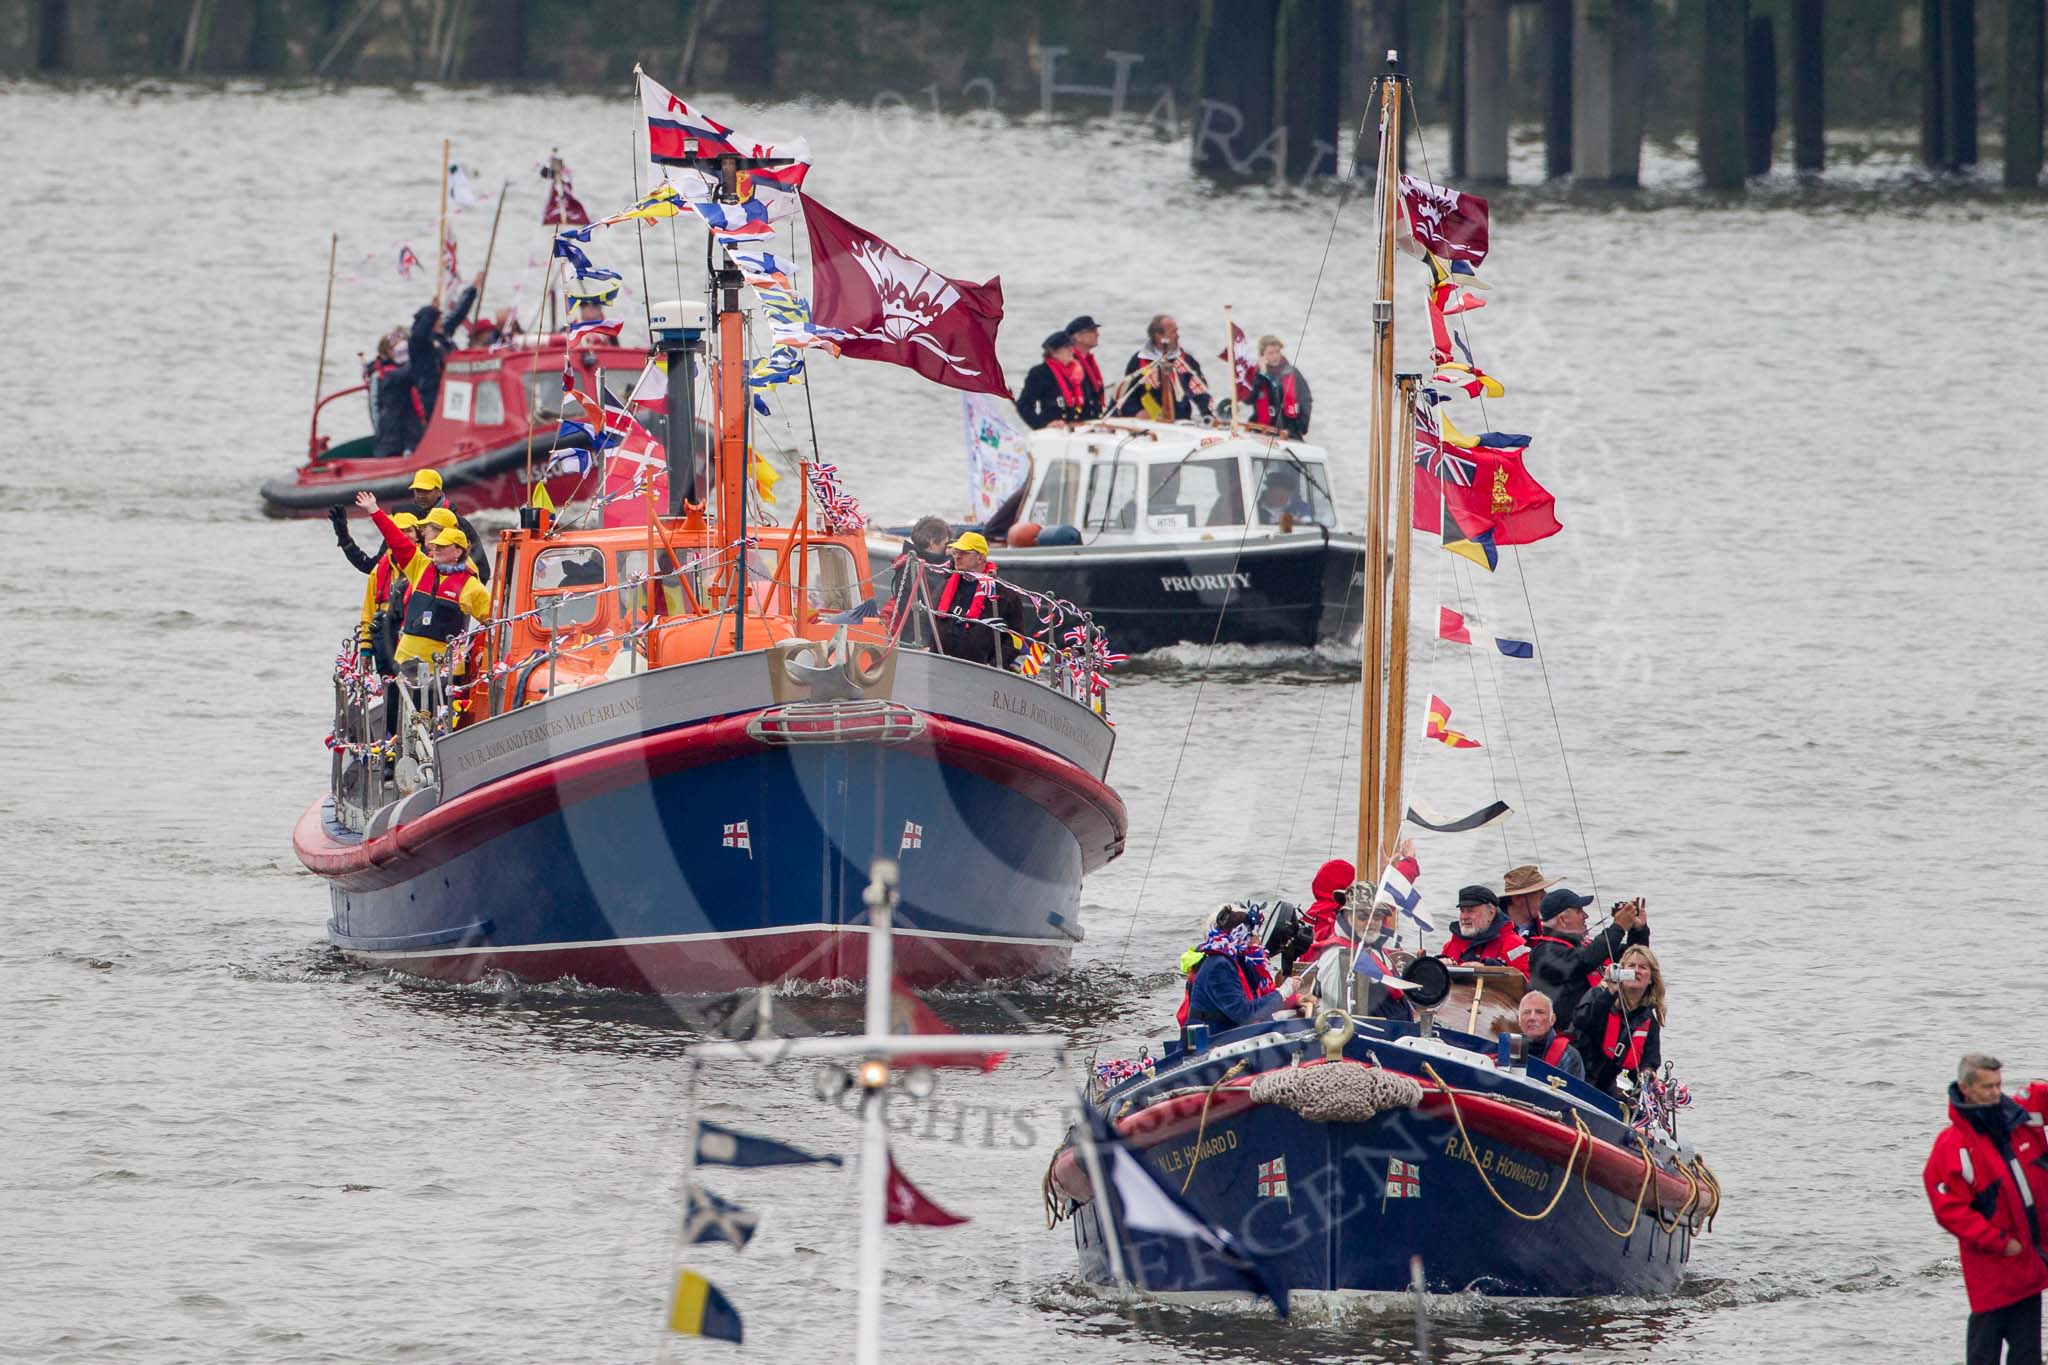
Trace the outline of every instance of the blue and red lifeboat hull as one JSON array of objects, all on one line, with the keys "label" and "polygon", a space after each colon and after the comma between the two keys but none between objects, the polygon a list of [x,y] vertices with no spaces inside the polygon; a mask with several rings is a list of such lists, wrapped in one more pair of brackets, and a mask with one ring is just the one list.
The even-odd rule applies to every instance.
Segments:
[{"label": "blue and red lifeboat hull", "polygon": [[[714,992],[781,980],[820,981],[861,977],[867,956],[863,895],[874,859],[895,858],[902,869],[895,949],[898,970],[913,984],[1039,974],[1064,967],[1078,938],[1081,877],[1121,851],[1126,821],[1121,801],[1089,767],[979,718],[918,710],[916,737],[854,731],[827,742],[786,742],[762,722],[770,707],[698,719],[545,757],[446,798],[408,819],[372,822],[360,836],[337,822],[331,797],[306,811],[293,838],[300,859],[331,884],[330,940],[351,957],[424,977],[468,982],[500,971],[532,982],[566,978],[601,987],[668,993]],[[934,660],[990,676],[975,695],[1022,691],[1028,686],[987,669]],[[532,707],[485,724],[519,726]],[[588,707],[617,707],[591,688]],[[1069,707],[1065,699],[1032,686],[1028,691]],[[525,731],[551,728],[541,715]]]}]

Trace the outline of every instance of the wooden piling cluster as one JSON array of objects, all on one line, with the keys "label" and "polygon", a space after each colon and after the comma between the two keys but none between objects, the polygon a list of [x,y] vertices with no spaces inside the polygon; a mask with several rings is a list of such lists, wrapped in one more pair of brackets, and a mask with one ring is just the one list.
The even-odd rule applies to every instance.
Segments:
[{"label": "wooden piling cluster", "polygon": [[[1376,71],[1387,47],[1433,5],[1437,45],[1431,83],[1449,125],[1450,174],[1467,184],[1501,184],[1508,180],[1515,47],[1536,68],[1526,78],[1539,94],[1543,128],[1543,175],[1590,185],[1632,187],[1638,182],[1646,85],[1657,78],[1655,61],[1695,63],[1698,77],[1697,158],[1704,187],[1738,193],[1751,178],[1770,173],[1789,123],[1789,163],[1802,176],[1825,169],[1829,31],[1827,0],[1689,0],[1677,9],[1679,41],[1652,54],[1651,24],[1670,22],[1655,0],[1415,0],[1406,10],[1388,0],[1351,0],[1353,62]],[[2002,89],[1994,106],[2003,134],[2004,184],[2021,189],[2039,185],[2048,107],[2042,84],[2048,64],[2048,0],[2004,0],[1990,11],[2004,22],[1983,33],[1977,0],[1919,0],[1922,153],[1929,169],[1965,172],[1980,157],[1978,43],[1995,41],[2002,49]],[[1529,23],[1513,16],[1522,7],[1535,11]],[[1915,0],[1901,0],[1903,20]]]}]

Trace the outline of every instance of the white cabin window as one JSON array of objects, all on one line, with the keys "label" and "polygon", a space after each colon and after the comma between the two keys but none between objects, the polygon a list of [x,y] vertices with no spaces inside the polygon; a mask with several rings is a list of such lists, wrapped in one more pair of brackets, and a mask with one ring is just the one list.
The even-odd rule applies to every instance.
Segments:
[{"label": "white cabin window", "polygon": [[1277,524],[1283,513],[1291,512],[1294,521],[1335,527],[1337,523],[1329,489],[1327,468],[1321,460],[1295,460],[1284,458],[1255,458],[1253,464],[1257,517],[1260,524]]},{"label": "white cabin window", "polygon": [[1136,466],[1128,463],[1097,465],[1090,471],[1085,525],[1091,529],[1135,529],[1137,522],[1136,493]]},{"label": "white cabin window", "polygon": [[470,421],[478,426],[499,426],[505,423],[505,407],[503,390],[494,378],[477,381]]},{"label": "white cabin window", "polygon": [[532,570],[532,587],[537,596],[538,620],[543,629],[556,630],[589,623],[595,619],[597,612],[597,595],[594,589],[601,589],[606,583],[606,565],[604,552],[594,546],[551,548],[536,556]]},{"label": "white cabin window", "polygon": [[1234,456],[1155,463],[1147,467],[1146,528],[1152,531],[1171,531],[1203,527],[1236,526],[1244,523],[1243,495],[1239,462]]},{"label": "white cabin window", "polygon": [[441,385],[441,417],[452,421],[469,422],[474,386],[473,382],[444,379]]},{"label": "white cabin window", "polygon": [[1080,482],[1078,462],[1068,460],[1057,460],[1048,464],[1025,519],[1042,526],[1074,524],[1074,505]]}]

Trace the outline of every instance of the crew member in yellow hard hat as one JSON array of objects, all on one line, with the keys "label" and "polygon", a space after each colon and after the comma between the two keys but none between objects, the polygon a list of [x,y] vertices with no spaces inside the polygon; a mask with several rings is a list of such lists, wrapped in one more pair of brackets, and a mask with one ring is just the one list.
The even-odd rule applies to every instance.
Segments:
[{"label": "crew member in yellow hard hat", "polygon": [[[435,507],[417,520],[421,529],[420,542],[424,547],[441,530],[453,529],[463,530],[466,538],[469,534],[462,519],[446,507]],[[488,576],[482,570],[483,553],[480,546],[472,540],[464,560],[472,572],[477,573],[479,580],[488,583]]]},{"label": "crew member in yellow hard hat", "polygon": [[393,663],[400,666],[413,659],[437,661],[461,629],[465,615],[481,623],[490,619],[490,594],[466,560],[468,537],[459,529],[440,529],[424,550],[414,545],[408,532],[376,506],[375,496],[366,491],[357,494],[357,505],[370,513],[390,549],[391,557],[410,585],[403,626],[393,652]]},{"label": "crew member in yellow hard hat", "polygon": [[[388,675],[395,671],[393,653],[399,624],[403,619],[410,583],[387,548],[378,556],[366,582],[358,633],[360,657],[372,665],[379,675]],[[393,523],[418,542],[420,521],[412,513],[402,512],[390,517]]]},{"label": "crew member in yellow hard hat", "polygon": [[1017,591],[997,581],[995,565],[988,558],[989,544],[982,532],[970,531],[960,534],[946,547],[952,558],[952,569],[939,583],[932,604],[940,653],[1004,669],[1024,637],[1038,634],[1038,622]]},{"label": "crew member in yellow hard hat", "polygon": [[455,528],[461,530],[469,542],[472,564],[480,581],[489,585],[489,567],[483,541],[472,524],[456,510],[446,497],[443,475],[433,468],[422,468],[415,473],[410,485],[415,504],[415,513],[424,519],[434,510],[444,508],[455,517]]}]

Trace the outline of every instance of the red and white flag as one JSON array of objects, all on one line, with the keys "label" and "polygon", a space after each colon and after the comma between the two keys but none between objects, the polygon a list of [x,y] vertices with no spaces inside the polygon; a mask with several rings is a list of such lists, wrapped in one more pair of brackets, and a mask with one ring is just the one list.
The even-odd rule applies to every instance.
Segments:
[{"label": "red and white flag", "polygon": [[[899,978],[893,984],[891,1006],[891,1032],[935,1037],[957,1033]],[[895,1060],[895,1066],[905,1069],[913,1067],[976,1069],[985,1073],[991,1071],[1007,1057],[1007,1052],[972,1054],[901,1054]]]},{"label": "red and white flag", "polygon": [[803,195],[802,202],[812,255],[812,320],[819,334],[831,339],[842,355],[902,365],[937,383],[960,390],[1010,395],[995,352],[996,332],[1004,314],[1000,278],[977,284],[951,279]]},{"label": "red and white flag", "polygon": [[1428,251],[1448,261],[1464,261],[1475,267],[1483,262],[1489,250],[1489,204],[1484,198],[1444,187],[1404,174],[1400,178],[1403,207],[1415,242]]},{"label": "red and white flag", "polygon": [[630,412],[605,402],[604,428],[621,439],[605,451],[600,481],[600,526],[606,528],[648,525],[650,493],[655,515],[666,511],[668,504],[668,474],[664,446]]},{"label": "red and white flag", "polygon": [[752,852],[748,822],[744,820],[725,824],[722,842],[724,847],[746,850],[751,860]]},{"label": "red and white flag", "polygon": [[937,1227],[954,1226],[970,1221],[966,1217],[954,1214],[937,1205],[905,1177],[890,1153],[887,1183],[887,1223]]},{"label": "red and white flag", "polygon": [[1405,1162],[1397,1158],[1390,1158],[1385,1194],[1387,1198],[1420,1198],[1420,1170],[1417,1164]]},{"label": "red and white flag", "polygon": [[1230,362],[1234,381],[1236,401],[1240,403],[1250,401],[1252,385],[1257,373],[1257,361],[1246,333],[1233,321],[1230,328],[1229,348],[1217,357]]},{"label": "red and white flag", "polygon": [[906,821],[899,845],[899,852],[914,849],[921,849],[923,844],[923,833],[922,826],[914,822]]}]

